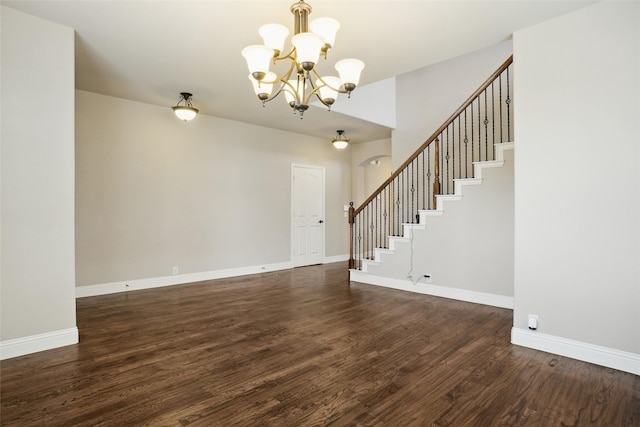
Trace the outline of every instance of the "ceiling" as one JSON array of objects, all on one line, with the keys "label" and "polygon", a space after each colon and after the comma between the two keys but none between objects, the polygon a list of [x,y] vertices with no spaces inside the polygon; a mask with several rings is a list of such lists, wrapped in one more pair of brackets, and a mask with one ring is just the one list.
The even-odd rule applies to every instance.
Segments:
[{"label": "ceiling", "polygon": [[[83,90],[166,107],[176,105],[181,91],[193,92],[193,104],[203,114],[329,139],[335,135],[337,129],[344,129],[353,142],[368,141],[390,137],[390,128],[312,106],[301,121],[279,97],[263,107],[253,93],[244,59],[240,53],[244,46],[262,43],[257,31],[261,25],[272,22],[283,24],[292,31],[293,19],[289,9],[295,1],[245,0],[105,1],[85,0],[63,1],[1,1],[0,4],[76,29],[76,88]],[[361,87],[507,40],[515,31],[586,6],[594,1],[458,0],[307,0],[313,9],[310,19],[330,15],[342,23],[334,47],[318,66],[321,74],[334,74],[333,65],[340,59],[352,57],[363,60],[366,65],[360,83]],[[351,96],[358,97],[358,88]],[[351,101],[340,98],[339,103]]]}]

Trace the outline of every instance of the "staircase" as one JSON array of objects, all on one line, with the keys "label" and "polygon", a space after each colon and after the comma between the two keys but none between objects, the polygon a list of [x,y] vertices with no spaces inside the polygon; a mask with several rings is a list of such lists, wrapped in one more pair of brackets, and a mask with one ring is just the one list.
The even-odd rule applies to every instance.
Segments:
[{"label": "staircase", "polygon": [[419,221],[416,223],[404,223],[402,236],[389,236],[389,248],[374,248],[374,255],[372,259],[364,259],[362,262],[361,272],[366,274],[369,270],[369,266],[379,266],[381,261],[381,255],[394,255],[396,244],[409,244],[415,230],[424,230],[428,216],[442,216],[445,210],[445,204],[456,201],[460,201],[463,197],[464,187],[479,185],[483,183],[483,170],[491,168],[503,167],[505,162],[504,157],[505,150],[514,150],[514,142],[506,143],[496,144],[495,148],[496,152],[496,159],[491,161],[475,162],[473,165],[473,178],[459,179],[454,180],[454,190],[453,194],[436,196],[437,201],[435,209],[429,210],[418,210]]},{"label": "staircase", "polygon": [[[512,118],[511,105],[513,101],[510,77],[512,60],[510,56],[468,99],[409,159],[358,208],[351,205],[349,217],[351,236],[349,265],[351,280],[388,286],[412,291],[419,282],[421,291],[434,287],[438,276],[432,277],[414,266],[413,240],[415,235],[422,234],[429,219],[445,215],[445,205],[461,200],[466,187],[480,185],[489,170],[502,167],[505,162],[505,153],[513,150]],[[447,283],[443,286],[453,285],[453,289],[467,286],[463,299],[501,306],[512,306],[512,295],[503,295],[512,291],[512,286],[506,291],[493,288],[474,290],[474,285]],[[444,248],[454,257],[468,246],[462,237],[461,248]],[[411,265],[404,270],[397,266],[403,263]],[[460,239],[459,230],[454,230],[451,234]],[[386,280],[376,274],[385,270]],[[430,289],[429,293],[436,294],[443,289]],[[477,265],[477,271],[484,271],[484,265]],[[432,269],[448,263],[445,259]],[[423,259],[418,259],[421,268],[425,268]],[[395,267],[383,267],[383,262]],[[463,265],[451,268],[471,268]],[[409,246],[410,250],[398,249]],[[486,302],[487,294],[492,301]]]}]

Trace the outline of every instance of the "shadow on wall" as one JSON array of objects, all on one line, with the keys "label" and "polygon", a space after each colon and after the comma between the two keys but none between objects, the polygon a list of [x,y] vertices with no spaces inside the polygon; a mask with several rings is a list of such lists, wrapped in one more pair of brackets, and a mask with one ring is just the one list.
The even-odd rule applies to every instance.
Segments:
[{"label": "shadow on wall", "polygon": [[364,169],[364,189],[365,197],[368,197],[393,173],[391,157],[382,155],[384,156],[375,156],[367,159],[358,166]]}]

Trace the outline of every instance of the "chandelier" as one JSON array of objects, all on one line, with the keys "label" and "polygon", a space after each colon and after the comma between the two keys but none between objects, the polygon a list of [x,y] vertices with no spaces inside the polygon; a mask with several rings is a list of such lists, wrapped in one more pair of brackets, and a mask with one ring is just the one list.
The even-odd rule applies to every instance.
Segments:
[{"label": "chandelier", "polygon": [[[287,27],[279,24],[266,24],[258,29],[265,45],[253,45],[242,49],[242,55],[246,60],[250,72],[249,76],[258,99],[264,104],[273,99],[283,92],[290,107],[301,116],[309,107],[309,101],[313,95],[330,110],[339,93],[347,93],[349,97],[358,84],[364,63],[357,59],[344,59],[334,64],[339,76],[321,76],[315,69],[321,55],[326,59],[328,51],[332,48],[340,25],[334,18],[321,17],[309,23],[308,18],[312,8],[302,0],[291,6],[291,11],[294,16],[294,35],[291,40],[293,46],[288,53],[283,54],[285,41],[289,34]],[[288,61],[289,68],[280,76],[269,70],[270,64],[275,64],[279,61]],[[274,86],[278,87],[274,95]]]}]

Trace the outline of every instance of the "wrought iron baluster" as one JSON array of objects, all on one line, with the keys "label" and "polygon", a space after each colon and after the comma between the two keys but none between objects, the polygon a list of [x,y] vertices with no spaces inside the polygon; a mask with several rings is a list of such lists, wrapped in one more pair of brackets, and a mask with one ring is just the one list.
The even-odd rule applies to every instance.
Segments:
[{"label": "wrought iron baluster", "polygon": [[471,146],[472,164],[475,160],[475,148],[474,143],[475,145],[474,130],[474,116],[473,101],[470,106],[471,126]]},{"label": "wrought iron baluster", "polygon": [[381,199],[381,195],[376,196],[376,235],[377,237],[376,248],[380,248],[383,247],[382,239],[381,220],[382,216]]},{"label": "wrought iron baluster", "polygon": [[386,191],[386,186],[380,193],[381,202],[380,225],[380,241],[382,249],[387,247],[386,242],[386,238],[385,234],[386,230]]},{"label": "wrought iron baluster", "polygon": [[[454,164],[456,159],[455,152],[456,139],[455,124],[455,120],[451,122],[452,135],[452,139],[454,155]],[[458,146],[458,153],[457,157],[458,163],[458,177],[462,179],[461,158],[459,147],[460,148],[458,144]]]},{"label": "wrought iron baluster", "polygon": [[366,257],[365,246],[365,241],[366,233],[365,226],[366,208],[364,208],[361,212],[360,224],[361,232],[361,260],[365,258]]},{"label": "wrought iron baluster", "polygon": [[488,116],[488,112],[487,93],[487,89],[485,89],[484,94],[485,120],[484,118],[485,139],[485,160],[489,160],[488,155],[488,122],[489,124]]},{"label": "wrought iron baluster", "polygon": [[411,223],[413,223],[414,201],[415,190],[414,181],[414,162],[413,160],[410,164],[410,171],[411,169],[410,178],[410,187],[409,192],[410,190],[410,206],[411,206],[409,211],[410,213],[409,218],[411,218]]},{"label": "wrought iron baluster", "polygon": [[372,211],[373,211],[371,227],[373,236],[372,246],[374,250],[379,247],[378,238],[378,230],[377,226],[378,216],[378,197],[377,195],[374,199],[374,203],[372,205]]},{"label": "wrought iron baluster", "polygon": [[494,91],[495,79],[491,84],[491,91],[492,103],[491,101],[492,109],[491,108],[492,116],[492,146],[495,147],[495,123],[496,119],[495,114],[495,95]]},{"label": "wrought iron baluster", "polygon": [[363,216],[362,214],[359,218],[359,228],[360,226],[359,239],[360,253],[359,257],[360,261],[360,268],[362,268],[362,261],[364,257],[364,235],[363,220]]},{"label": "wrought iron baluster", "polygon": [[432,144],[426,147],[427,151],[427,184],[426,188],[427,192],[427,197],[428,209],[434,209],[434,206],[432,204],[431,185],[432,187],[431,178],[431,155],[432,145],[434,144]]},{"label": "wrought iron baluster", "polygon": [[368,204],[368,219],[367,223],[368,231],[368,258],[373,260],[374,239],[373,230],[374,232],[373,223],[372,225],[373,217],[373,203]]},{"label": "wrought iron baluster", "polygon": [[499,125],[500,133],[500,143],[504,143],[503,134],[503,124],[502,97],[502,75],[501,75],[498,80],[499,90],[499,107],[500,127]]},{"label": "wrought iron baluster", "polygon": [[468,141],[469,143],[467,131],[468,133],[467,114],[467,109],[465,109],[464,112],[465,135],[464,139],[465,151],[465,176],[467,179],[469,175],[468,168],[469,163],[468,160]]},{"label": "wrought iron baluster", "polygon": [[368,229],[369,227],[369,259],[373,259],[373,252],[375,247],[374,222],[374,211],[373,207],[375,202],[369,203]]},{"label": "wrought iron baluster", "polygon": [[355,254],[354,247],[355,236],[354,231],[354,213],[353,202],[350,202],[348,211],[349,233],[349,260],[348,264],[350,269],[352,269],[355,267],[354,252]]},{"label": "wrought iron baluster", "polygon": [[389,232],[388,234],[389,226],[388,222],[389,218],[388,212],[389,202],[389,187],[388,184],[384,191],[384,226],[384,230],[385,248],[389,247],[388,242],[388,238]]},{"label": "wrought iron baluster", "polygon": [[395,212],[396,200],[396,193],[395,186],[396,180],[395,178],[390,182],[391,192],[390,197],[391,229],[391,235],[395,236],[395,228],[396,216]]},{"label": "wrought iron baluster", "polygon": [[477,109],[478,115],[478,127],[477,125],[478,131],[478,161],[482,161],[481,152],[482,154],[481,141],[481,133],[482,135],[481,126],[481,106],[480,99],[481,98],[477,97],[478,105]]},{"label": "wrought iron baluster", "polygon": [[368,223],[368,217],[369,205],[367,205],[363,211],[363,246],[364,244],[363,251],[363,259],[367,259],[369,258],[369,254]]},{"label": "wrought iron baluster", "polygon": [[434,154],[434,174],[435,174],[433,186],[433,204],[434,208],[437,208],[436,197],[439,194],[441,189],[440,184],[440,176],[439,141],[437,137],[434,142],[435,143]]},{"label": "wrought iron baluster", "polygon": [[401,175],[398,175],[395,180],[396,180],[396,213],[395,218],[396,222],[395,235],[398,236],[400,235],[400,231],[401,201],[401,197],[400,193],[401,193],[400,187],[401,181]]},{"label": "wrought iron baluster", "polygon": [[353,229],[351,245],[352,245],[353,249],[350,256],[350,268],[358,269],[358,231],[357,227],[358,223],[358,216],[354,214],[352,218],[353,222]]},{"label": "wrought iron baluster", "polygon": [[[462,148],[462,142],[461,121],[461,117],[459,116],[457,117],[458,125],[458,143],[459,161],[459,165],[460,177],[462,178]],[[465,171],[465,179],[466,177],[466,169]],[[465,165],[465,170],[466,168],[466,163]]]},{"label": "wrought iron baluster", "polygon": [[405,182],[404,183],[404,187],[402,187],[406,190],[403,192],[405,198],[404,201],[404,206],[403,219],[402,224],[409,222],[408,220],[410,213],[409,208],[410,210],[409,195],[409,175],[408,170],[405,170],[404,177]]},{"label": "wrought iron baluster", "polygon": [[511,101],[510,96],[509,72],[509,70],[510,66],[506,69],[507,91],[507,97],[505,103],[506,101],[507,107],[507,135],[508,141],[506,142],[512,141],[510,122],[510,105]]},{"label": "wrought iron baluster", "polygon": [[422,159],[422,170],[421,174],[422,180],[422,210],[423,210],[427,209],[426,202],[426,184],[425,180],[426,180],[425,159],[425,153],[426,149],[422,151],[420,155]]},{"label": "wrought iron baluster", "polygon": [[369,205],[366,205],[362,212],[363,216],[362,218],[363,238],[363,259],[368,259],[368,225],[367,227],[368,222],[367,218]]},{"label": "wrought iron baluster", "polygon": [[[451,178],[455,173],[455,171],[450,171],[450,155],[449,150],[450,146],[449,135],[449,129],[447,126],[446,131],[446,156],[447,178],[447,194],[448,194],[452,193],[449,187],[449,183],[451,182]],[[450,174],[453,173],[453,175]]]}]

